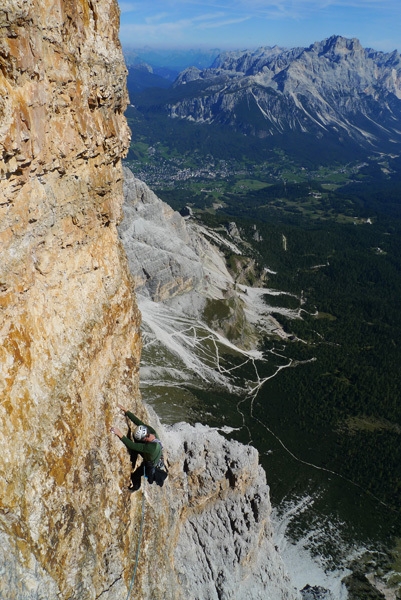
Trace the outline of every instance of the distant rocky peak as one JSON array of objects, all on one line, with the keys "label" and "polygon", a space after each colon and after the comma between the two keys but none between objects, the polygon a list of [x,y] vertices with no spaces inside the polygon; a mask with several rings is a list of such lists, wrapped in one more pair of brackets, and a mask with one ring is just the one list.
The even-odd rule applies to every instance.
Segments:
[{"label": "distant rocky peak", "polygon": [[189,82],[194,81],[202,77],[202,71],[196,67],[188,67],[179,74],[175,83],[175,85],[185,84]]},{"label": "distant rocky peak", "polygon": [[146,63],[141,62],[141,63],[136,64],[131,67],[133,70],[138,71],[147,72],[153,74],[154,71],[153,70],[152,66]]},{"label": "distant rocky peak", "polygon": [[320,42],[314,43],[308,50],[317,50],[319,54],[329,56],[330,58],[343,57],[350,54],[363,53],[365,52],[358,39],[354,38],[349,39],[338,35],[334,35]]}]

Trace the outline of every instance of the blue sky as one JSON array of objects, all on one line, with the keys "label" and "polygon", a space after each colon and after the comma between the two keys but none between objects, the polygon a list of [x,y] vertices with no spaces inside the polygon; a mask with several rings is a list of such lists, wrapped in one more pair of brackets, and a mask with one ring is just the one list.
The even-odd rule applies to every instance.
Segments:
[{"label": "blue sky", "polygon": [[146,46],[154,48],[201,48],[242,49],[276,45],[288,47],[306,46],[335,34],[359,39],[363,46],[385,51],[401,50],[401,0],[190,0],[119,0],[121,15],[120,37],[123,44],[139,48]]}]

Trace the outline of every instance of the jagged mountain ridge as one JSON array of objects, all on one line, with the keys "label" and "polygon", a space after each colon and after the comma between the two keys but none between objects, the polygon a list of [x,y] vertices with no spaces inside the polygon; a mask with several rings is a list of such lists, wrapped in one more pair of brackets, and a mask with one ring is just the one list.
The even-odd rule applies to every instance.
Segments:
[{"label": "jagged mountain ridge", "polygon": [[168,116],[202,123],[227,125],[245,134],[265,138],[287,134],[310,134],[318,139],[333,138],[338,142],[351,141],[365,149],[387,152],[397,151],[401,140],[401,56],[397,51],[385,53],[363,48],[358,40],[333,36],[306,48],[283,49],[276,47],[261,48],[256,51],[226,52],[217,58],[210,69],[200,70],[192,67],[182,72],[175,82],[175,91],[182,94],[174,101],[168,102]]}]

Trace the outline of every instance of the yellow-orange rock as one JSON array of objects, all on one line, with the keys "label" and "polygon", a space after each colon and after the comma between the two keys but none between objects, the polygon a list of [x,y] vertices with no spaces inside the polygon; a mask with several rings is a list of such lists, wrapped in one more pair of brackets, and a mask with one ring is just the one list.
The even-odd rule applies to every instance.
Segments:
[{"label": "yellow-orange rock", "polygon": [[126,71],[118,38],[119,11],[116,0],[7,0],[0,5],[0,435],[1,444],[0,477],[0,597],[5,598],[57,598],[93,598],[109,588],[120,575],[127,559],[126,532],[128,519],[127,500],[120,492],[120,465],[107,428],[112,422],[117,402],[137,402],[138,366],[140,351],[139,314],[133,300],[131,279],[115,228],[121,218],[122,192],[121,160],[129,141],[129,131],[123,115],[127,101],[125,83]]}]

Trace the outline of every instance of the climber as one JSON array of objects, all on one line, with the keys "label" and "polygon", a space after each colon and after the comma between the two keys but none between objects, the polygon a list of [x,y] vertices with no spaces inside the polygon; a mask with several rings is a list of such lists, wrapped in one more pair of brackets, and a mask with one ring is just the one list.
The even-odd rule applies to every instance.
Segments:
[{"label": "climber", "polygon": [[145,474],[150,484],[156,481],[157,485],[162,486],[167,475],[165,468],[163,456],[163,447],[161,442],[157,437],[156,431],[150,426],[144,423],[132,413],[120,405],[118,405],[121,411],[137,426],[134,431],[134,436],[135,442],[123,435],[121,431],[116,427],[111,427],[110,431],[119,437],[129,450],[131,457],[131,461],[135,464],[138,453],[142,457],[143,462],[131,475],[131,483],[128,489],[133,492],[140,488],[141,480],[141,475]]}]

